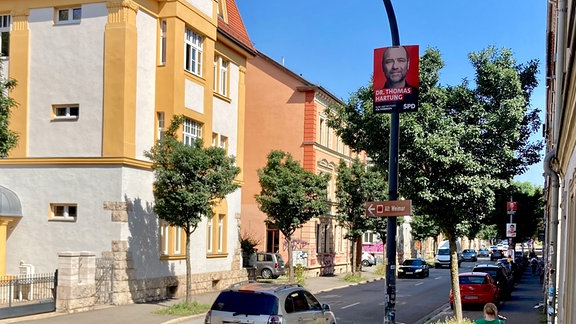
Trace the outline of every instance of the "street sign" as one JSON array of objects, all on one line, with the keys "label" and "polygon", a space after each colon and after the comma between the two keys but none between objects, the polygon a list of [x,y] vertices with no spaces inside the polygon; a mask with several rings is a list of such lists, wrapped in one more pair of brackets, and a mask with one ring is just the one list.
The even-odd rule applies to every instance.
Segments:
[{"label": "street sign", "polygon": [[396,200],[394,201],[375,201],[366,203],[366,216],[384,217],[395,216],[407,216],[412,215],[412,200]]}]

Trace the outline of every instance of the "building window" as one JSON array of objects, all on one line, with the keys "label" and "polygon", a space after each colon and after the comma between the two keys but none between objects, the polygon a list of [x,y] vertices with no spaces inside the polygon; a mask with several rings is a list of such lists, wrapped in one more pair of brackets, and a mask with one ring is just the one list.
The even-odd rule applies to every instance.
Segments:
[{"label": "building window", "polygon": [[11,16],[9,15],[0,15],[0,56],[3,57],[8,57],[9,55],[9,43],[11,24]]},{"label": "building window", "polygon": [[229,73],[229,62],[220,56],[216,55],[214,61],[214,69],[213,67],[214,77],[213,88],[214,92],[227,97],[228,95]]},{"label": "building window", "polygon": [[181,253],[182,239],[182,229],[179,227],[175,227],[174,230],[174,254],[183,254]]},{"label": "building window", "polygon": [[184,120],[183,127],[183,140],[184,144],[191,146],[193,146],[196,140],[202,138],[202,129],[201,125],[197,122],[193,120],[187,118]]},{"label": "building window", "polygon": [[225,242],[226,234],[226,214],[215,214],[213,218],[208,220],[207,233],[207,253],[222,253],[226,252],[226,246]]},{"label": "building window", "polygon": [[56,120],[75,120],[79,118],[79,105],[55,105],[52,107],[53,113],[53,119]]},{"label": "building window", "polygon": [[207,230],[207,251],[208,253],[212,253],[213,249],[213,228],[212,219],[208,219]]},{"label": "building window", "polygon": [[165,65],[166,63],[166,57],[167,37],[167,26],[166,19],[165,21],[164,19],[160,21],[160,65]]},{"label": "building window", "polygon": [[51,211],[50,220],[55,221],[76,221],[77,215],[77,204],[51,204],[50,207]]},{"label": "building window", "polygon": [[157,114],[158,132],[157,136],[159,141],[164,139],[165,125],[165,113],[163,112],[158,112]]},{"label": "building window", "polygon": [[184,240],[185,236],[182,229],[183,228],[171,226],[164,220],[160,220],[160,236],[159,240],[160,244],[160,254],[163,259],[180,259],[185,258],[185,253],[183,253],[182,248],[185,244]]},{"label": "building window", "polygon": [[79,6],[74,8],[61,8],[56,10],[56,23],[59,24],[67,24],[80,23],[82,10]]},{"label": "building window", "polygon": [[320,123],[319,128],[319,136],[318,141],[320,145],[324,145],[325,130],[324,130],[326,127],[326,122],[324,118],[320,118],[319,123]]},{"label": "building window", "polygon": [[224,215],[220,214],[219,216],[218,214],[218,234],[217,238],[218,244],[218,252],[222,252],[223,251],[224,235],[224,225],[223,223],[224,219]]},{"label": "building window", "polygon": [[201,70],[202,66],[202,52],[203,38],[199,35],[190,29],[186,27],[185,34],[185,70],[186,70],[198,76],[202,76]]}]

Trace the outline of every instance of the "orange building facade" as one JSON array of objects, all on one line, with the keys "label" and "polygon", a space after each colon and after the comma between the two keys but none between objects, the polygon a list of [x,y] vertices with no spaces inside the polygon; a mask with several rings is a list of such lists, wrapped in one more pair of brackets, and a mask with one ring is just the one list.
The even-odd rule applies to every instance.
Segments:
[{"label": "orange building facade", "polygon": [[[314,276],[345,272],[351,269],[349,258],[351,246],[350,242],[344,238],[347,230],[335,220],[336,209],[335,200],[337,169],[340,159],[351,162],[357,155],[346,146],[333,130],[328,127],[324,111],[329,107],[342,103],[339,99],[322,87],[311,83],[262,53],[258,54],[248,61],[246,77],[246,101],[244,179],[242,202],[241,224],[240,228],[242,237],[248,237],[260,243],[256,247],[258,251],[279,252],[287,261],[288,257],[288,244],[293,244],[293,263],[302,265],[307,268],[309,276]],[[305,169],[318,174],[323,173],[331,175],[328,190],[329,212],[325,215],[311,220],[295,232],[291,242],[287,242],[278,230],[268,228],[264,222],[266,215],[259,210],[255,197],[261,190],[258,179],[257,170],[264,167],[267,162],[267,154],[273,150],[281,150],[290,153]]]}]

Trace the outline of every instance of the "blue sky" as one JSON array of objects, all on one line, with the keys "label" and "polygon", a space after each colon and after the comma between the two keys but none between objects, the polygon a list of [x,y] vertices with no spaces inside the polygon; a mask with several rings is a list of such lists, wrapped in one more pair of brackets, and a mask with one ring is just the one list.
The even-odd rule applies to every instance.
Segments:
[{"label": "blue sky", "polygon": [[[359,87],[368,85],[373,70],[373,49],[392,45],[389,20],[382,0],[236,0],[249,36],[257,49],[311,82],[322,86],[344,101]],[[492,46],[511,49],[518,63],[525,63],[532,59],[540,60],[539,87],[535,89],[531,102],[532,107],[540,109],[543,119],[545,108],[545,43],[547,2],[542,0],[483,0],[479,1],[461,0],[392,0],[397,21],[401,45],[419,45],[421,56],[428,47],[438,48],[446,65],[441,73],[441,84],[457,85],[465,78],[473,80],[474,71],[468,59],[468,54]],[[520,181],[527,181],[543,186],[542,162],[531,167],[528,172],[515,178]],[[542,139],[539,131],[534,138]]]}]

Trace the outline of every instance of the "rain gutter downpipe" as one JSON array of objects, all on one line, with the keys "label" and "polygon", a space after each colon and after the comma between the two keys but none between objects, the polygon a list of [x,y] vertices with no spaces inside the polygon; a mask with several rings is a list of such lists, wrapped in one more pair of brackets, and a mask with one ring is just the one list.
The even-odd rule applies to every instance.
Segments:
[{"label": "rain gutter downpipe", "polygon": [[559,140],[563,109],[563,90],[565,58],[566,37],[565,33],[566,27],[566,0],[558,0],[557,4],[556,49],[554,100],[553,129],[553,147],[546,155],[544,161],[544,170],[546,175],[550,180],[550,189],[549,220],[547,233],[550,237],[546,240],[549,242],[548,251],[550,266],[549,273],[547,307],[548,323],[555,323],[557,312],[556,302],[557,290],[557,276],[558,236],[558,231],[559,219],[558,215],[560,179],[558,169],[554,164],[557,160]]}]

